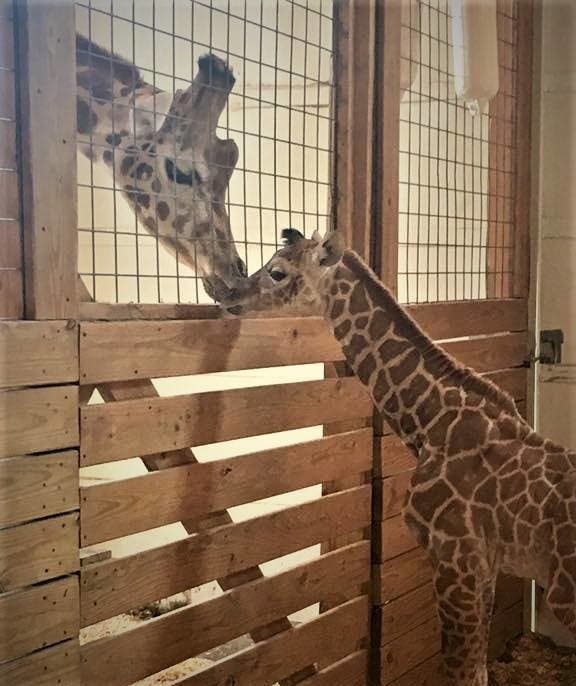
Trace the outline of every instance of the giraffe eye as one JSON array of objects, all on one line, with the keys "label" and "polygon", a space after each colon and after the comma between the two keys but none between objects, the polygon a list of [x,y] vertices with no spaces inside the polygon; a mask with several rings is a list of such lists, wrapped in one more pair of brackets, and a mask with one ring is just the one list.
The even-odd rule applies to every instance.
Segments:
[{"label": "giraffe eye", "polygon": [[272,270],[270,273],[271,278],[275,281],[277,282],[282,281],[285,277],[286,279],[286,274],[283,272],[279,270]]}]

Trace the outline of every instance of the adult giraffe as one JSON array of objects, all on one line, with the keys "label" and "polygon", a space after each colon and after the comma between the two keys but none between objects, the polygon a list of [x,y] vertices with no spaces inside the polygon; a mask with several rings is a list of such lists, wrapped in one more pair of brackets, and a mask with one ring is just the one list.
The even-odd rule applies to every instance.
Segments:
[{"label": "adult giraffe", "polygon": [[547,591],[547,601],[554,613],[576,635],[576,455],[537,434],[520,416],[512,399],[496,386],[454,360],[431,341],[355,253],[344,251],[337,233],[323,239],[317,232],[309,241],[292,228],[283,232],[287,244],[258,272],[251,277],[245,293],[228,298],[223,305],[233,314],[275,309],[322,313],[342,346],[347,362],[370,392],[377,409],[414,454],[417,463],[404,511],[406,521],[421,546],[427,550],[434,569],[434,584],[442,630],[445,671],[452,686],[488,686],[486,659],[496,580],[499,572],[537,580]]},{"label": "adult giraffe", "polygon": [[213,55],[205,55],[198,60],[198,74],[187,89],[177,91],[173,97],[145,82],[136,66],[118,55],[109,52],[81,35],[77,35],[77,129],[80,150],[93,161],[101,161],[112,170],[115,182],[147,231],[156,237],[163,246],[202,278],[207,293],[215,298],[238,285],[246,275],[246,268],[235,247],[225,203],[225,194],[238,158],[238,149],[233,139],[223,140],[216,136],[218,120],[236,79],[224,61]]}]

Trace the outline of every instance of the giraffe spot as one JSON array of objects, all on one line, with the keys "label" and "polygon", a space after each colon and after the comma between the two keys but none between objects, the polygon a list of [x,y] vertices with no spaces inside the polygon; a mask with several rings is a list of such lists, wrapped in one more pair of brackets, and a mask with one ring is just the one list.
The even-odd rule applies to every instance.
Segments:
[{"label": "giraffe spot", "polygon": [[155,193],[160,193],[162,190],[162,185],[159,179],[157,178],[156,178],[152,180],[151,186],[151,190]]},{"label": "giraffe spot", "polygon": [[77,98],[77,129],[80,134],[87,134],[95,127],[98,121],[98,117],[91,109],[87,103],[79,98]]},{"label": "giraffe spot", "polygon": [[476,407],[480,406],[483,400],[482,396],[481,396],[474,392],[467,392],[465,400],[465,405],[468,407]]},{"label": "giraffe spot", "polygon": [[367,384],[369,381],[372,374],[376,368],[376,362],[372,354],[368,354],[363,360],[358,367],[357,373],[359,378],[362,383]]},{"label": "giraffe spot", "polygon": [[430,533],[429,528],[422,524],[414,517],[410,513],[406,513],[404,517],[405,523],[408,528],[411,532],[419,545],[424,549],[428,548],[430,540]]},{"label": "giraffe spot", "polygon": [[145,226],[153,233],[157,233],[157,225],[155,219],[151,217],[146,217],[144,221]]},{"label": "giraffe spot", "polygon": [[[435,588],[437,593],[440,597],[445,595],[449,588],[459,583],[459,577],[457,572],[453,567],[449,567],[442,565],[438,574],[435,580]],[[445,601],[441,600],[442,609],[445,609]]]},{"label": "giraffe spot", "polygon": [[376,403],[380,403],[384,397],[388,394],[390,390],[390,386],[388,382],[386,373],[383,369],[378,372],[377,378],[372,391],[373,397]]},{"label": "giraffe spot", "polygon": [[358,334],[354,334],[351,339],[348,345],[344,346],[343,350],[346,357],[350,364],[353,364],[356,359],[364,350],[368,345],[368,343],[364,337]]},{"label": "giraffe spot", "polygon": [[390,367],[389,372],[393,384],[399,384],[412,374],[416,369],[421,359],[419,351],[414,349],[409,352],[397,365]]},{"label": "giraffe spot", "polygon": [[345,307],[345,299],[334,300],[330,313],[330,317],[334,320],[338,319],[344,313]]},{"label": "giraffe spot", "polygon": [[500,434],[500,440],[511,440],[517,438],[517,423],[509,417],[502,417],[498,422],[498,427]]},{"label": "giraffe spot", "polygon": [[488,427],[488,422],[480,412],[467,409],[463,411],[460,417],[450,431],[448,446],[448,455],[453,455],[465,451],[476,449],[483,445],[486,439]]},{"label": "giraffe spot", "polygon": [[127,175],[135,163],[136,160],[134,156],[128,155],[122,160],[120,169],[121,175]]},{"label": "giraffe spot", "polygon": [[551,603],[561,605],[574,603],[574,587],[572,582],[568,576],[563,572],[558,575],[553,587],[551,587],[551,591],[549,595],[549,599]]},{"label": "giraffe spot", "polygon": [[509,501],[516,497],[521,493],[526,490],[527,484],[525,475],[521,472],[517,472],[500,480],[500,497],[505,502]]},{"label": "giraffe spot", "polygon": [[566,454],[555,453],[551,454],[547,454],[545,463],[546,469],[558,472],[565,472],[569,471],[572,467],[568,458]]},{"label": "giraffe spot", "polygon": [[410,498],[410,502],[411,506],[425,522],[432,522],[435,514],[452,496],[452,490],[443,481],[438,481],[431,485],[428,489],[421,491],[413,492]]},{"label": "giraffe spot", "polygon": [[559,445],[548,439],[544,441],[544,447],[547,452],[552,453],[565,453],[565,448]]},{"label": "giraffe spot", "polygon": [[421,427],[426,428],[434,418],[436,418],[442,407],[440,393],[437,387],[434,385],[431,391],[418,407],[416,411],[416,414]]},{"label": "giraffe spot", "polygon": [[147,194],[141,192],[137,194],[136,198],[136,202],[140,205],[146,209],[148,209],[150,205],[150,196]]},{"label": "giraffe spot", "polygon": [[144,162],[138,165],[136,169],[135,174],[136,178],[140,180],[147,180],[153,175],[153,170],[152,166]]},{"label": "giraffe spot", "polygon": [[379,340],[386,334],[389,329],[391,324],[391,320],[381,308],[376,308],[373,313],[370,324],[369,333],[372,340]]},{"label": "giraffe spot", "polygon": [[522,511],[529,503],[528,497],[526,493],[522,493],[507,504],[508,509],[513,513],[516,514]]},{"label": "giraffe spot", "polygon": [[[513,455],[511,459],[506,460],[502,465],[499,471],[500,477],[508,476],[517,472],[520,468],[520,459],[517,455]],[[503,450],[504,446],[501,446],[501,450]],[[515,447],[518,443],[514,443]]]},{"label": "giraffe spot", "polygon": [[459,391],[455,389],[449,389],[444,395],[444,401],[447,407],[461,407],[461,397]]},{"label": "giraffe spot", "polygon": [[433,447],[437,447],[445,445],[448,432],[451,425],[459,414],[454,410],[447,410],[440,417],[430,428],[427,433],[428,441]]},{"label": "giraffe spot", "polygon": [[353,315],[359,314],[367,311],[370,307],[366,295],[364,284],[358,281],[354,286],[349,299],[349,312]]},{"label": "giraffe spot", "polygon": [[[379,347],[378,351],[383,362],[386,364],[391,361],[410,348],[410,344],[406,341],[401,341],[394,339],[390,339],[383,342]],[[374,340],[371,331],[372,326],[370,329],[370,337]]]},{"label": "giraffe spot", "polygon": [[120,90],[120,95],[121,97],[125,97],[131,94],[132,90],[131,88],[127,86],[123,86]]},{"label": "giraffe spot", "polygon": [[475,532],[478,537],[484,538],[489,540],[493,538],[496,531],[496,526],[492,509],[487,507],[483,507],[472,503],[471,508],[471,517]]},{"label": "giraffe spot", "polygon": [[106,137],[106,142],[110,145],[114,147],[116,147],[121,144],[122,140],[122,139],[121,135],[117,133],[112,133],[114,134],[108,134]]},{"label": "giraffe spot", "polygon": [[560,504],[560,499],[553,489],[547,488],[548,492],[547,496],[543,502],[543,506],[547,512],[556,512]]},{"label": "giraffe spot", "polygon": [[516,527],[516,535],[518,542],[522,545],[526,547],[530,545],[531,539],[531,533],[532,529],[522,522],[517,522]]},{"label": "giraffe spot", "polygon": [[480,455],[476,454],[462,457],[454,457],[448,460],[446,466],[446,477],[448,480],[463,497],[469,499],[472,495],[478,482],[482,480],[488,476],[488,472]]},{"label": "giraffe spot", "polygon": [[420,397],[424,394],[429,387],[429,382],[423,375],[419,374],[412,379],[408,388],[402,390],[400,394],[402,402],[406,408],[412,408]]},{"label": "giraffe spot", "polygon": [[159,201],[157,204],[157,212],[158,216],[161,221],[165,221],[168,217],[170,213],[170,208],[168,204],[164,201]]},{"label": "giraffe spot", "polygon": [[523,469],[528,470],[542,463],[544,459],[544,454],[541,450],[530,448],[525,448],[521,455],[521,464]]},{"label": "giraffe spot", "polygon": [[113,162],[113,154],[111,150],[104,150],[103,155],[103,159],[105,163],[110,164]]},{"label": "giraffe spot", "polygon": [[334,333],[336,337],[339,341],[343,339],[350,331],[352,325],[350,320],[345,320],[334,328]]},{"label": "giraffe spot", "polygon": [[358,329],[365,329],[368,323],[369,319],[367,316],[361,316],[356,319],[355,323],[355,327]]},{"label": "giraffe spot", "polygon": [[182,233],[185,226],[189,219],[189,215],[177,215],[173,221],[172,225],[178,234]]},{"label": "giraffe spot", "polygon": [[387,401],[384,405],[384,410],[389,414],[395,414],[400,410],[398,399],[394,393]]},{"label": "giraffe spot", "polygon": [[543,446],[544,442],[544,438],[538,434],[532,431],[525,439],[525,443],[530,446],[535,447],[539,447]]},{"label": "giraffe spot", "polygon": [[528,488],[528,492],[533,501],[537,504],[541,504],[546,498],[550,491],[544,480],[540,479],[536,481],[529,484]]},{"label": "giraffe spot", "polygon": [[341,280],[338,285],[341,294],[346,295],[350,292],[351,288],[351,286],[347,281]]},{"label": "giraffe spot", "polygon": [[494,403],[487,400],[484,405],[484,412],[489,419],[495,419],[499,417],[501,413],[501,408]]},{"label": "giraffe spot", "polygon": [[514,518],[503,505],[498,505],[496,509],[499,531],[499,535],[503,543],[513,543],[513,538],[514,526],[515,522]]},{"label": "giraffe spot", "polygon": [[576,534],[574,526],[571,523],[558,528],[557,533],[557,543],[556,548],[558,553],[563,557],[573,555],[576,551]]},{"label": "giraffe spot", "polygon": [[466,507],[462,501],[458,500],[451,500],[444,508],[437,517],[435,522],[435,526],[450,536],[461,537],[467,535],[468,531],[466,523]]},{"label": "giraffe spot", "polygon": [[401,419],[400,423],[400,427],[405,435],[409,436],[415,432],[417,428],[415,422],[413,418],[410,414],[404,414]]},{"label": "giraffe spot", "polygon": [[333,283],[330,289],[330,295],[335,296],[338,294],[339,290],[338,285],[337,283]]}]

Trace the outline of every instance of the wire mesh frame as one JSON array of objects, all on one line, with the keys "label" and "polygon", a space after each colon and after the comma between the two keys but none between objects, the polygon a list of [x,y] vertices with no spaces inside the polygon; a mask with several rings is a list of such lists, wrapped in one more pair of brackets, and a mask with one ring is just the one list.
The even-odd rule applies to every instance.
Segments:
[{"label": "wire mesh frame", "polygon": [[[137,66],[141,77],[159,93],[145,102],[138,99],[131,113],[131,136],[113,154],[134,144],[140,120],[148,118],[156,124],[161,121],[174,91],[187,88],[196,74],[198,57],[210,51],[229,62],[237,79],[219,122],[218,136],[236,140],[240,153],[225,202],[235,243],[250,272],[262,265],[276,249],[279,229],[290,224],[307,233],[330,224],[332,149],[332,0],[153,0],[144,3],[131,0],[76,0],[77,28],[87,39]],[[79,271],[95,300],[111,302],[210,302],[199,280],[183,260],[172,257],[123,201],[119,180],[91,157],[102,157],[111,148],[91,135],[78,137],[89,155],[79,154],[78,178],[80,250]],[[171,199],[152,194],[151,204],[164,200],[176,204],[181,197],[179,186]],[[107,104],[114,110],[122,107],[115,95]],[[97,92],[90,90],[90,101],[102,106]],[[155,165],[165,163],[158,150]],[[110,57],[110,74],[117,68]],[[138,187],[133,192],[137,203],[139,195]],[[121,133],[112,126],[111,136]],[[195,186],[183,192],[197,193]],[[217,214],[217,201],[211,210]]]},{"label": "wire mesh frame", "polygon": [[506,297],[511,294],[515,227],[514,214],[517,84],[518,1],[500,0],[498,7],[498,33],[500,72],[500,90],[487,113],[474,117],[456,97],[453,84],[450,7],[447,0],[422,0],[404,4],[405,11],[402,18],[401,69],[405,89],[400,107],[399,175],[398,293],[402,302],[426,302]]}]

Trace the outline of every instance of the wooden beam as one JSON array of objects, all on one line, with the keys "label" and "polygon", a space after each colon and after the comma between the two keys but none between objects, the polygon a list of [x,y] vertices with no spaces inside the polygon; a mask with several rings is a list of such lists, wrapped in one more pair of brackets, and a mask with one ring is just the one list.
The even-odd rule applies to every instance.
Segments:
[{"label": "wooden beam", "polygon": [[[268,623],[329,597],[347,588],[353,588],[367,581],[369,577],[370,545],[365,541],[328,554],[279,574],[257,580],[199,605],[191,606],[149,621],[142,625],[117,635],[96,640],[81,646],[82,682],[85,686],[125,686],[254,629],[261,623]],[[151,649],[160,642],[164,643],[162,651]],[[168,635],[171,639],[167,643],[161,638]]]},{"label": "wooden beam", "polygon": [[81,570],[82,588],[82,625],[86,626],[128,610],[200,585],[216,579],[223,579],[253,568],[262,563],[322,542],[334,534],[344,534],[370,525],[370,490],[368,486],[362,486],[238,523],[199,532],[187,538],[129,556],[92,564]]},{"label": "wooden beam", "polygon": [[80,675],[79,646],[77,640],[67,640],[55,646],[43,649],[16,660],[0,665],[0,683],[12,686],[55,686],[78,686],[80,682]]},{"label": "wooden beam", "polygon": [[30,0],[17,3],[17,24],[18,28],[22,171],[23,221],[25,245],[26,314],[29,319],[67,319],[77,317],[76,277],[78,257],[76,184],[75,25],[73,4],[50,0],[40,3]]}]

